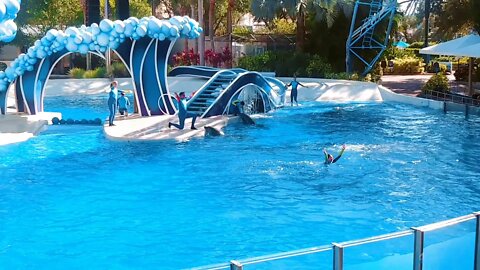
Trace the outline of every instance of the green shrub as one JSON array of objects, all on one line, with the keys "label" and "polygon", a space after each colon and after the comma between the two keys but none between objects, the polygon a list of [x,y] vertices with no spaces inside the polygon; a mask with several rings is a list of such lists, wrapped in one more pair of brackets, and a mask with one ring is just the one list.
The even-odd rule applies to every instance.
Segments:
[{"label": "green shrub", "polygon": [[388,59],[394,59],[403,58],[416,57],[418,49],[411,49],[405,48],[407,49],[401,49],[393,47],[388,47],[384,54],[384,56]]},{"label": "green shrub", "polygon": [[274,61],[273,57],[274,57],[273,53],[269,52],[260,55],[252,56],[247,56],[240,58],[238,63],[238,67],[253,71],[274,71],[274,63],[277,61]]},{"label": "green shrub", "polygon": [[332,72],[332,67],[321,57],[317,55],[312,55],[304,53],[278,52],[272,52],[270,51],[263,54],[255,56],[246,56],[239,59],[238,67],[248,70],[264,72],[275,72],[277,76],[292,76],[295,74],[300,77],[322,77],[326,74]]},{"label": "green shrub", "polygon": [[437,74],[435,75],[434,75],[430,78],[422,89],[424,93],[427,91],[432,91],[443,92],[447,93],[450,92],[448,81],[448,78],[443,74]]},{"label": "green shrub", "polygon": [[96,74],[95,70],[88,70],[84,72],[83,78],[96,78]]},{"label": "green shrub", "polygon": [[103,78],[107,77],[106,74],[107,76],[107,71],[105,67],[98,67],[94,70],[96,74],[96,78]]},{"label": "green shrub", "polygon": [[357,74],[355,73],[352,74],[344,72],[339,72],[341,73],[329,73],[325,75],[326,80],[327,79],[346,80],[355,80],[359,81],[363,80],[363,78]]},{"label": "green shrub", "polygon": [[377,63],[377,64],[372,73],[372,79],[375,83],[376,82],[380,81],[383,75],[384,75],[383,70],[380,63]]},{"label": "green shrub", "polygon": [[296,29],[296,25],[295,21],[290,20],[286,19],[274,19],[273,23],[274,25],[273,32],[277,34],[295,34]]},{"label": "green shrub", "polygon": [[71,68],[69,72],[69,76],[73,78],[80,79],[84,77],[85,71],[84,69],[78,68]]},{"label": "green shrub", "polygon": [[[461,65],[455,70],[454,75],[456,80],[459,81],[468,81],[469,66],[467,65]],[[472,74],[472,81],[475,82],[476,82],[480,81],[480,69],[475,67],[473,67]]]},{"label": "green shrub", "polygon": [[106,72],[106,68],[104,67],[99,67],[93,70],[89,70],[85,71],[83,78],[105,78],[107,73]]},{"label": "green shrub", "polygon": [[237,26],[233,28],[233,34],[236,35],[245,36],[250,35],[254,33],[251,27],[241,26]]},{"label": "green shrub", "polygon": [[424,72],[424,66],[423,59],[414,57],[407,57],[405,58],[396,59],[392,60],[394,64],[394,65],[393,69],[386,68],[385,73],[397,75],[399,75],[420,74]]},{"label": "green shrub", "polygon": [[123,63],[124,62],[113,62],[111,66],[111,70],[109,74],[108,75],[113,77],[115,78],[130,77],[130,75],[127,69]]},{"label": "green shrub", "polygon": [[[415,49],[421,49],[425,47],[423,41],[419,41],[417,42],[412,42],[408,48]],[[429,46],[432,46],[438,44],[435,42],[429,42]]]},{"label": "green shrub", "polygon": [[456,61],[455,57],[443,56],[441,56],[436,58],[432,61],[441,62],[451,62]]},{"label": "green shrub", "polygon": [[314,55],[310,60],[306,69],[307,76],[310,77],[320,78],[325,76],[325,74],[333,72],[332,71],[332,67],[324,59],[317,55]]}]

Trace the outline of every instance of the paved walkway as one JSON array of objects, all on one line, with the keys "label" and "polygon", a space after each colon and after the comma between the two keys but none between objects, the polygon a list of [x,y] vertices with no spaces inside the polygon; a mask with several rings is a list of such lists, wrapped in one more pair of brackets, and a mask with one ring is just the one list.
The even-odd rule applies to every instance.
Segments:
[{"label": "paved walkway", "polygon": [[[412,96],[416,96],[420,94],[422,88],[428,80],[434,74],[424,74],[420,75],[386,75],[382,76],[382,85],[399,94],[403,94]],[[455,81],[455,77],[452,75],[448,75],[449,82],[451,89],[453,93],[462,94],[468,94],[468,88],[467,83],[463,82],[459,82]],[[474,84],[474,89],[480,90],[480,86],[479,82]]]},{"label": "paved walkway", "polygon": [[382,81],[381,85],[382,85],[399,94],[403,94],[412,96],[416,96],[421,93],[421,90],[423,86],[428,80],[432,75],[428,74],[426,75],[386,75],[382,76]]}]

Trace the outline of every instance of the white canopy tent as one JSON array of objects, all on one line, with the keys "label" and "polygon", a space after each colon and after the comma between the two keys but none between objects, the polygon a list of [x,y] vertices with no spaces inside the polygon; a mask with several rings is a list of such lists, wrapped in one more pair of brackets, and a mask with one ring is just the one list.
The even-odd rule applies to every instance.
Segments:
[{"label": "white canopy tent", "polygon": [[480,58],[480,36],[477,34],[470,34],[459,38],[455,39],[425,48],[420,50],[420,54],[439,55],[443,55],[461,57],[470,57],[469,66],[469,95],[471,96],[473,93],[472,81],[471,74],[472,76],[473,58]]},{"label": "white canopy tent", "polygon": [[480,58],[480,43],[477,43],[460,49],[460,53],[464,56],[467,56],[476,58]]},{"label": "white canopy tent", "polygon": [[[480,36],[477,34],[472,34],[465,36],[425,48],[421,49],[420,52],[421,54],[440,55],[444,55],[462,57],[480,57]],[[469,48],[469,50],[465,49]]]}]

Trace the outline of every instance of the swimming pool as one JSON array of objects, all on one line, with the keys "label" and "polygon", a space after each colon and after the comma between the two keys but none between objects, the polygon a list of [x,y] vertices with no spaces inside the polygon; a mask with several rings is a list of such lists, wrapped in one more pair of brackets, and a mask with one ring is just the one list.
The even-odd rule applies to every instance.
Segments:
[{"label": "swimming pool", "polygon": [[[0,265],[10,269],[73,268],[118,269],[141,268],[178,269],[279,252],[387,233],[462,215],[477,210],[480,202],[477,159],[480,154],[480,119],[473,117],[466,120],[462,114],[446,114],[399,104],[367,103],[346,103],[342,104],[306,102],[300,107],[287,107],[257,119],[258,127],[253,128],[234,123],[225,129],[226,136],[218,138],[194,139],[185,143],[169,141],[146,143],[122,143],[105,140],[101,127],[79,126],[55,126],[30,141],[0,148]],[[321,150],[325,147],[335,155],[343,142],[347,144],[346,154],[335,164],[325,167]],[[94,117],[107,115],[100,100],[97,107],[90,104],[78,113],[90,111]],[[69,103],[52,97],[49,109],[69,110]]]}]

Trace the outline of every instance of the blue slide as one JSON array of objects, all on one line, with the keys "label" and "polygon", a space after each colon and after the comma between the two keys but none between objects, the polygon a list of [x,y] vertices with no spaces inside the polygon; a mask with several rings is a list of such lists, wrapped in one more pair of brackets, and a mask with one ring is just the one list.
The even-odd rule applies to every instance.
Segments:
[{"label": "blue slide", "polygon": [[[208,67],[196,66],[182,67],[175,67],[169,74],[171,76],[185,76],[209,79],[195,94],[187,104],[187,111],[206,117],[225,114],[231,106],[233,100],[237,99],[243,88],[253,85],[261,90],[261,97],[263,101],[264,113],[284,105],[285,85],[280,81],[271,77],[265,77],[257,72],[250,72],[243,69],[220,69]],[[281,90],[277,93],[274,89],[274,85]]]}]

